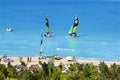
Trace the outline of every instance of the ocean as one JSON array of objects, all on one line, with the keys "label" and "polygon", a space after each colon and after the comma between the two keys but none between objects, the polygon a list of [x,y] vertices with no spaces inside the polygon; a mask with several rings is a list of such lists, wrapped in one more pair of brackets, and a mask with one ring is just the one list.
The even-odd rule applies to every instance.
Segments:
[{"label": "ocean", "polygon": [[[49,20],[49,24],[52,31],[52,32],[55,36],[51,38],[43,38],[43,54],[46,55],[58,55],[63,57],[70,56],[75,56],[78,58],[84,58],[101,59],[116,60],[120,60],[120,7],[120,2],[118,1],[36,1],[38,0],[32,1],[25,0],[18,1],[12,0],[8,2],[4,0],[0,1],[0,55],[6,54],[10,56],[38,56],[40,51],[40,35],[45,33],[47,32],[45,28],[45,17],[48,16]],[[77,15],[79,19],[79,25],[77,31],[78,38],[71,38],[68,36],[68,32],[70,28],[73,24],[74,16]],[[6,32],[6,27],[11,27],[13,30],[13,32]]]}]

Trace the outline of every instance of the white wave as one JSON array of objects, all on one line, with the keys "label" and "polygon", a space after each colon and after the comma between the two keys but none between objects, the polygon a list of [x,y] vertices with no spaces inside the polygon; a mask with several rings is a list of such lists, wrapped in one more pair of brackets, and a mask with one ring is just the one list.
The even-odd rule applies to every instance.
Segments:
[{"label": "white wave", "polygon": [[56,48],[56,50],[63,51],[75,51],[75,49],[63,48]]}]

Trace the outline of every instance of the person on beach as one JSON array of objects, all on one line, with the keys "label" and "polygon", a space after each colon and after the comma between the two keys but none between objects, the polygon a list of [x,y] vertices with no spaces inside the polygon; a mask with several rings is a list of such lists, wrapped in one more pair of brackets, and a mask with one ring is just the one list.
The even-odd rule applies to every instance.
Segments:
[{"label": "person on beach", "polygon": [[32,61],[32,57],[27,57],[27,62],[31,62]]}]

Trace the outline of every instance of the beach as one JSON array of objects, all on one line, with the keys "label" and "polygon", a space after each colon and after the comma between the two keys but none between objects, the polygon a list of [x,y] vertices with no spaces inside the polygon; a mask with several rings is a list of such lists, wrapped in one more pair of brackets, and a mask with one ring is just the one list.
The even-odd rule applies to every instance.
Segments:
[{"label": "beach", "polygon": [[[61,63],[65,65],[69,65],[75,63],[85,64],[90,63],[95,64],[93,65],[98,66],[100,62],[104,62],[109,66],[115,63],[119,65],[120,65],[120,61],[106,60],[102,60],[98,59],[100,60],[96,59],[75,59],[75,61],[69,61],[65,58],[63,58],[59,60],[55,60],[53,61],[55,66],[59,66]],[[32,65],[39,65],[39,61],[43,62],[42,63],[46,62],[44,63],[48,63],[50,61],[50,57],[49,59],[39,59],[39,57],[31,57],[31,61],[29,63],[27,58],[29,57],[22,57],[22,62],[23,60],[26,64],[28,68],[29,67]],[[19,60],[20,60],[20,57],[11,57],[8,59],[14,60],[10,63],[14,66],[17,65],[20,65],[21,64]],[[2,61],[0,63],[3,64],[7,65],[7,62],[4,62],[2,58]]]}]

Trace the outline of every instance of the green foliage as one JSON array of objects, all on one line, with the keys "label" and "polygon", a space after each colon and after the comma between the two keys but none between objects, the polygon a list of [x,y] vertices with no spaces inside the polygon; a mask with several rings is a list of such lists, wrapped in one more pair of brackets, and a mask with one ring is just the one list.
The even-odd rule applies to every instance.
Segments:
[{"label": "green foliage", "polygon": [[31,65],[29,68],[30,71],[33,72],[37,73],[37,72],[41,71],[41,68],[39,66]]},{"label": "green foliage", "polygon": [[3,72],[0,71],[0,80],[5,80],[5,76]]},{"label": "green foliage", "polygon": [[20,70],[25,70],[27,67],[26,63],[23,61],[22,62],[22,58],[19,59],[19,60],[21,64],[19,67],[20,68],[22,69]]},{"label": "green foliage", "polygon": [[110,77],[110,72],[108,67],[104,62],[100,62],[99,67],[99,69],[101,73],[101,77],[103,77],[103,79],[109,79]]},{"label": "green foliage", "polygon": [[17,79],[22,80],[39,80],[40,79],[40,75],[39,72],[32,70],[32,72],[29,68],[29,70],[24,70],[20,71],[18,76],[19,78]]},{"label": "green foliage", "polygon": [[90,80],[95,80],[100,78],[99,74],[96,67],[92,64],[87,64],[84,66],[84,70],[83,68],[81,75],[83,79]]},{"label": "green foliage", "polygon": [[26,65],[24,61],[20,61],[21,64],[24,68]]},{"label": "green foliage", "polygon": [[28,70],[23,70],[25,71],[20,71],[18,75],[18,80],[32,80],[32,76],[30,71]]},{"label": "green foliage", "polygon": [[68,70],[64,73],[62,73],[62,71],[63,65],[61,64],[58,66],[54,66],[53,62],[45,63],[38,62],[41,67],[33,65],[32,65],[28,68],[24,69],[24,67],[26,67],[25,63],[21,61],[21,65],[19,66],[12,66],[11,63],[8,63],[6,67],[4,64],[0,64],[0,80],[120,80],[120,65],[114,64],[116,63],[112,64],[109,68],[104,62],[100,62],[99,66],[96,66],[91,63],[92,64],[81,64],[77,63],[71,64],[68,68]]},{"label": "green foliage", "polygon": [[120,65],[116,65],[115,63],[111,65],[110,68],[110,74],[112,75],[109,77],[113,80],[120,80]]},{"label": "green foliage", "polygon": [[70,66],[67,73],[68,73],[69,79],[77,79],[79,76],[79,65],[75,63],[75,64],[72,65],[72,63]]},{"label": "green foliage", "polygon": [[16,78],[8,78],[5,80],[19,80]]},{"label": "green foliage", "polygon": [[68,78],[67,74],[62,73],[60,76],[60,79],[58,80],[68,80]]},{"label": "green foliage", "polygon": [[7,68],[8,76],[8,77],[15,78],[16,78],[17,74],[17,70],[13,67],[9,67]]},{"label": "green foliage", "polygon": [[0,64],[0,72],[2,76],[4,73],[4,77],[7,78],[8,74],[9,74],[5,65],[4,64]]}]

